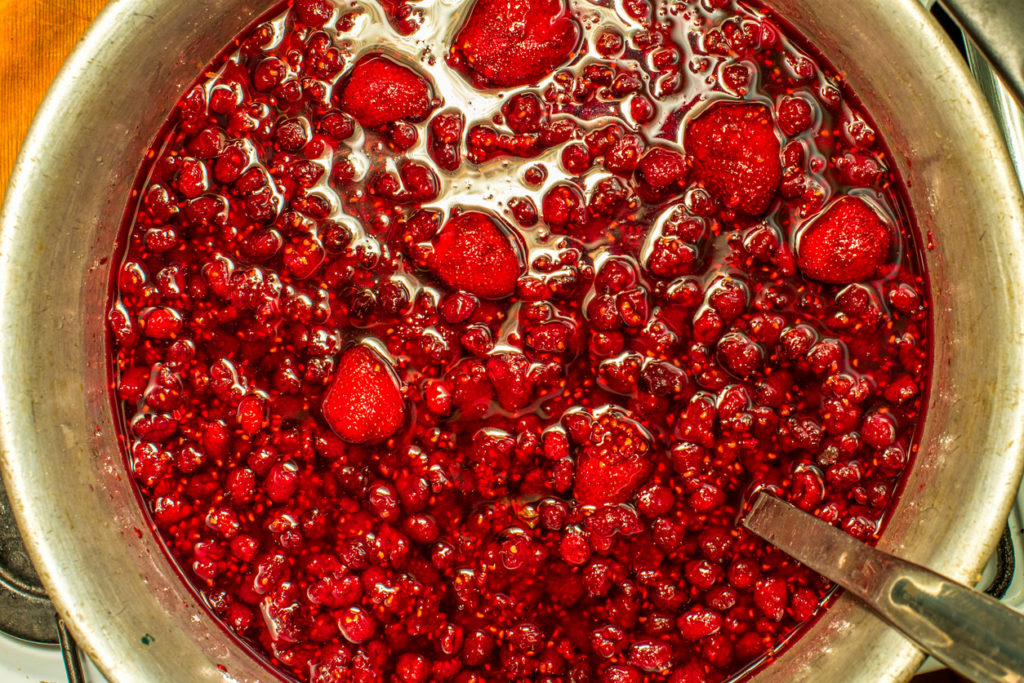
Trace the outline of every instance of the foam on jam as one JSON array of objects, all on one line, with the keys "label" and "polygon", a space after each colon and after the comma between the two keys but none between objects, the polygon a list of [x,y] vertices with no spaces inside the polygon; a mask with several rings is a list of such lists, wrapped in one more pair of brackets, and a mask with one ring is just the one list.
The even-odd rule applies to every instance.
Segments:
[{"label": "foam on jam", "polygon": [[639,0],[438,0],[434,2],[295,0],[244,34],[179,101],[132,198],[110,312],[112,385],[127,461],[162,541],[212,612],[284,673],[308,681],[720,681],[759,663],[822,610],[830,585],[736,526],[749,494],[765,488],[866,541],[876,536],[914,449],[928,367],[929,314],[919,239],[904,209],[901,185],[878,132],[839,78],[769,11],[728,0],[651,3]]}]

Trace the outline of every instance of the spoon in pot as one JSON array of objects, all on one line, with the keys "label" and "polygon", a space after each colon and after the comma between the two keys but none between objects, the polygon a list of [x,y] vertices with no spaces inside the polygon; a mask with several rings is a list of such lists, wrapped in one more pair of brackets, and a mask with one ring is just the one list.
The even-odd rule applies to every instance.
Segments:
[{"label": "spoon in pot", "polygon": [[769,494],[761,491],[742,522],[743,526],[810,568],[846,589],[915,643],[921,649],[972,681],[1024,682],[1024,616],[988,596],[957,583],[921,566],[905,561],[861,543],[844,532]]}]

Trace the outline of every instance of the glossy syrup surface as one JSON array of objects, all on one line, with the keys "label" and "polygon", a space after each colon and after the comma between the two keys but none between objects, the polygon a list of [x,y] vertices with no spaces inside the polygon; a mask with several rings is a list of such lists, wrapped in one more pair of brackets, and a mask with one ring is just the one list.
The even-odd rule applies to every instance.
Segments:
[{"label": "glossy syrup surface", "polygon": [[761,7],[721,0],[648,4],[645,0],[440,0],[433,2],[295,0],[241,36],[178,103],[129,204],[124,256],[114,273],[110,313],[112,385],[127,461],[162,541],[213,613],[285,674],[308,681],[721,681],[762,660],[820,611],[830,584],[736,527],[737,515],[752,492],[766,488],[865,541],[875,536],[913,454],[927,377],[930,322],[919,240],[880,134],[836,75]]}]

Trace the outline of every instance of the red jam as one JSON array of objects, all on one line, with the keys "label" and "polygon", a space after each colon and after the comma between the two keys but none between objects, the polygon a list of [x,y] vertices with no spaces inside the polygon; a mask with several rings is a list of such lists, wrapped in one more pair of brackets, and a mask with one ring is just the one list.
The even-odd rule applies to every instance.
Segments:
[{"label": "red jam", "polygon": [[525,0],[442,2],[295,0],[240,37],[176,106],[134,197],[110,315],[113,388],[127,461],[162,540],[214,614],[284,673],[307,681],[721,681],[763,661],[821,609],[830,585],[737,527],[737,515],[752,492],[765,488],[866,541],[875,537],[913,452],[928,364],[929,317],[920,243],[904,209],[901,185],[877,131],[839,77],[766,10],[726,0],[669,3]]}]

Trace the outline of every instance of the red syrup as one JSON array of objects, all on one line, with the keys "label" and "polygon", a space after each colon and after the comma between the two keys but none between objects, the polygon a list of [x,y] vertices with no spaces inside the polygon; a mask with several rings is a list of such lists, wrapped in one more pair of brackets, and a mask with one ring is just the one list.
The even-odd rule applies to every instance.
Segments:
[{"label": "red syrup", "polygon": [[867,542],[876,536],[914,451],[927,375],[930,322],[920,243],[881,135],[836,74],[765,10],[724,0],[663,4],[535,0],[477,0],[474,4],[297,0],[246,33],[178,103],[132,198],[110,314],[112,386],[126,458],[161,539],[212,613],[286,675],[309,681],[720,681],[762,662],[822,610],[831,585],[737,527],[737,515],[752,492],[766,488]]}]

